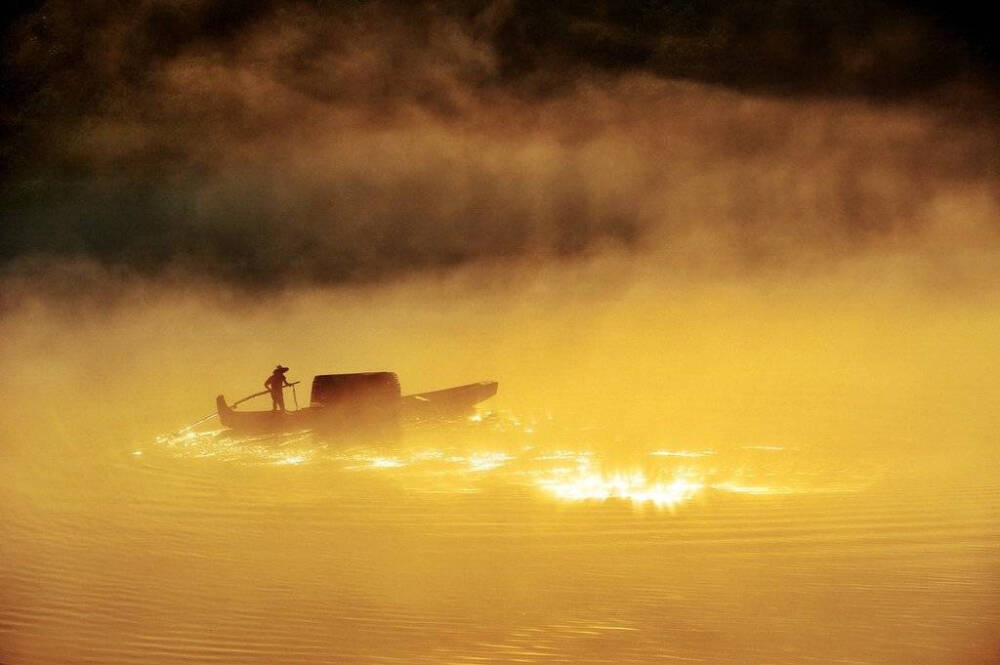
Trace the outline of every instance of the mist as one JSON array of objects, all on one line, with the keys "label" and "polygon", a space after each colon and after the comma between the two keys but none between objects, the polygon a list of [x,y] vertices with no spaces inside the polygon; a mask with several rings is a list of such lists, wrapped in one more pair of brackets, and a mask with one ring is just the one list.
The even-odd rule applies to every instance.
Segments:
[{"label": "mist", "polygon": [[586,446],[622,456],[652,449],[723,450],[762,445],[819,451],[828,459],[906,458],[908,465],[982,469],[984,456],[994,459],[997,389],[995,286],[972,289],[929,283],[925,260],[857,261],[832,274],[791,278],[787,273],[711,279],[664,274],[655,260],[641,266],[632,255],[607,256],[543,268],[480,267],[382,285],[303,289],[255,301],[226,291],[118,284],[115,306],[68,308],[43,297],[7,313],[2,326],[9,390],[2,418],[8,452],[84,450],[108,439],[141,447],[211,412],[216,393],[234,400],[257,390],[274,363],[292,366],[291,377],[306,386],[314,373],[396,370],[405,394],[481,380],[498,380],[501,392],[484,406],[490,411],[556,423],[567,436],[548,445]]}]

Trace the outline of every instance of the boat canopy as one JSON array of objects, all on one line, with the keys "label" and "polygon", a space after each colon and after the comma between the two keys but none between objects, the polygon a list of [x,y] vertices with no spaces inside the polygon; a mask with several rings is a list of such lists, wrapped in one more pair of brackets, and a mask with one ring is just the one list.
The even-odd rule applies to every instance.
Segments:
[{"label": "boat canopy", "polygon": [[374,405],[382,403],[397,404],[401,397],[400,383],[396,374],[391,372],[370,372],[366,373],[317,375],[313,378],[310,401],[312,407],[326,408],[359,403]]}]

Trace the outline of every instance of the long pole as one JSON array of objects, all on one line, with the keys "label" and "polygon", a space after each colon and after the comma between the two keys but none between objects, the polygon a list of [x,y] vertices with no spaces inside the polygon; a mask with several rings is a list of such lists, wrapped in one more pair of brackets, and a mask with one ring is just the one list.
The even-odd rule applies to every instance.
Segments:
[{"label": "long pole", "polygon": [[[178,435],[189,430],[198,425],[218,415],[217,411],[210,414],[188,425],[175,432],[174,435]],[[265,390],[253,394],[236,401],[230,405],[230,408],[234,408],[239,404],[259,396],[267,394],[271,391]],[[297,381],[287,385],[293,388],[293,396],[295,396],[295,391],[294,386],[301,382]],[[296,408],[298,408],[297,399],[296,397]]]},{"label": "long pole", "polygon": [[[229,408],[235,408],[237,405],[256,397],[270,393],[270,390],[265,390],[253,394],[243,398],[233,403]],[[298,381],[288,384],[288,386],[293,387],[293,395],[294,393],[294,386],[301,382]]]}]

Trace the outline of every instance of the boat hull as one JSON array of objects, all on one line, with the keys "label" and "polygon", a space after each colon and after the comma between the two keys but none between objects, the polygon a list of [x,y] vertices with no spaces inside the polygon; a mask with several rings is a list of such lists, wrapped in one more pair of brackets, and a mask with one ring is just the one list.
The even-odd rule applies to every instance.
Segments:
[{"label": "boat hull", "polygon": [[414,420],[458,417],[472,414],[477,404],[495,395],[498,388],[497,382],[488,381],[406,396],[402,398],[401,408],[404,419]]}]

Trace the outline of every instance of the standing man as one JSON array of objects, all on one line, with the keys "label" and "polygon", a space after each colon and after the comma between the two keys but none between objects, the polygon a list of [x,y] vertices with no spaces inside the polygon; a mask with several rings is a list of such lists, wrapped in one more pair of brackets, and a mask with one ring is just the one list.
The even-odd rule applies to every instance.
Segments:
[{"label": "standing man", "polygon": [[285,378],[285,374],[290,368],[279,365],[277,365],[272,374],[264,383],[265,388],[270,391],[273,403],[272,406],[272,411],[285,411],[283,396],[283,388],[290,385]]}]

